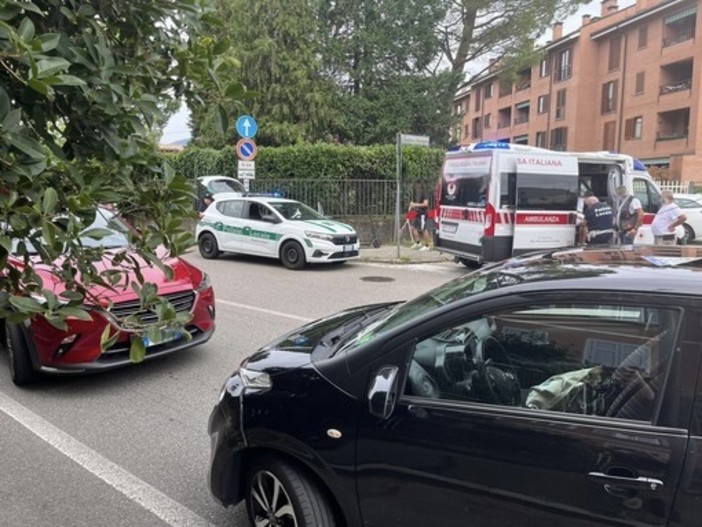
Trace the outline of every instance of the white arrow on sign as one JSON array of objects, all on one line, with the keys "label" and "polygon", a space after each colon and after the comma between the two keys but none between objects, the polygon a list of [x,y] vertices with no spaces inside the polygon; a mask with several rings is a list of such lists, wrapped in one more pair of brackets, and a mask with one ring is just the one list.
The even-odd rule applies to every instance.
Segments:
[{"label": "white arrow on sign", "polygon": [[243,129],[244,127],[247,136],[248,136],[250,132],[251,124],[249,119],[246,119],[243,124]]}]

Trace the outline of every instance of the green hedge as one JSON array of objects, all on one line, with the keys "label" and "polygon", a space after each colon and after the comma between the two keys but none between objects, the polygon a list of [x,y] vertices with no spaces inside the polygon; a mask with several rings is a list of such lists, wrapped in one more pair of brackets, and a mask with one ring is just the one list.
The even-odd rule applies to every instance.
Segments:
[{"label": "green hedge", "polygon": [[[271,147],[260,148],[256,162],[256,177],[261,180],[306,179],[348,180],[355,179],[394,180],[396,173],[395,163],[396,155],[395,145],[360,147],[327,144],[316,144],[277,148]],[[178,172],[191,178],[207,175],[219,174],[237,177],[237,157],[234,148],[226,148],[222,150],[204,149],[191,147],[177,154],[166,154]],[[403,180],[408,181],[422,181],[433,180],[438,176],[444,156],[444,150],[435,148],[405,147],[403,154]]]}]

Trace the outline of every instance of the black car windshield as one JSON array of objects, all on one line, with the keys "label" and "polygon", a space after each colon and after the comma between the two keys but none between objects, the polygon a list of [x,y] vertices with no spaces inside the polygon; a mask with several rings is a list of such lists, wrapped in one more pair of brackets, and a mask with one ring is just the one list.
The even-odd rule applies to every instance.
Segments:
[{"label": "black car windshield", "polygon": [[[83,246],[90,248],[101,247],[106,249],[125,248],[129,246],[129,242],[126,234],[130,229],[115,213],[103,208],[99,208],[96,212],[95,221],[82,232],[87,234],[94,229],[98,229],[109,231],[109,234],[98,239],[87,236],[81,236],[80,241]],[[28,253],[33,254],[37,253],[30,242],[25,240]],[[60,226],[66,222],[66,218],[59,217],[54,220],[55,225]],[[17,254],[17,247],[20,240],[14,240],[12,250],[13,254]]]},{"label": "black car windshield", "polygon": [[326,218],[308,206],[302,203],[293,201],[288,201],[286,202],[273,202],[268,204],[272,207],[287,220],[299,221],[322,220]]},{"label": "black car windshield", "polygon": [[485,271],[451,281],[415,299],[400,305],[360,332],[351,340],[346,343],[339,351],[343,352],[350,351],[371,341],[377,337],[401,325],[411,321],[445,305],[504,285],[502,277],[506,277],[508,282],[513,283],[513,280],[508,280],[508,275],[500,271],[484,272]]}]

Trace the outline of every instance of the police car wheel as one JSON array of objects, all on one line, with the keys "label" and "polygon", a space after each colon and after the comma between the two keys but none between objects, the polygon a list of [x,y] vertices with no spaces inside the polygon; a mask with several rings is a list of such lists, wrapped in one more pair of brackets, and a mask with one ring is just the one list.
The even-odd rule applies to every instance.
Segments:
[{"label": "police car wheel", "polygon": [[280,253],[280,258],[284,266],[289,269],[296,270],[304,268],[306,264],[305,254],[304,250],[300,244],[294,241],[287,241],[282,247]]},{"label": "police car wheel", "polygon": [[199,251],[202,257],[206,259],[214,259],[218,257],[220,253],[217,242],[216,238],[210,233],[205,233],[200,236],[198,241],[198,245]]}]

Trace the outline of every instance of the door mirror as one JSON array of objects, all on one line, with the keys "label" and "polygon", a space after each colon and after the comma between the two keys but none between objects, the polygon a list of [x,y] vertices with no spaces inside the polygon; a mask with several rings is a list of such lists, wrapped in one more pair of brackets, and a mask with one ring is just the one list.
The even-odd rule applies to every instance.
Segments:
[{"label": "door mirror", "polygon": [[379,369],[372,381],[368,394],[369,406],[369,410],[372,415],[381,419],[386,419],[392,414],[396,400],[397,390],[397,380],[398,368],[394,366],[385,366]]},{"label": "door mirror", "polygon": [[275,224],[281,223],[281,219],[280,221],[277,217],[270,215],[269,215],[262,217],[261,220],[268,223]]}]

